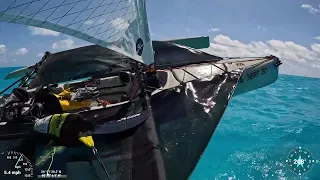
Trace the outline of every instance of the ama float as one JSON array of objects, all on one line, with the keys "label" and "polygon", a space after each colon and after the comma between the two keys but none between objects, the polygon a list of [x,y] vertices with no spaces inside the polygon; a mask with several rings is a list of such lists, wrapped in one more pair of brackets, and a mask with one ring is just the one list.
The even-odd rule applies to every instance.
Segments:
[{"label": "ama float", "polygon": [[[34,149],[38,146],[49,143],[45,138],[40,137],[36,140],[30,140],[29,135],[34,129],[34,125],[37,120],[54,114],[68,113],[77,114],[94,125],[92,133],[104,165],[111,179],[187,179],[192,173],[217,126],[232,96],[239,95],[270,84],[276,81],[281,60],[273,56],[248,58],[222,58],[199,50],[209,46],[209,37],[201,37],[162,41],[151,41],[144,0],[55,0],[19,1],[9,0],[0,2],[0,21],[27,25],[57,31],[89,42],[94,44],[56,53],[47,52],[37,64],[17,70],[8,74],[5,79],[17,78],[16,82],[5,90],[16,87],[11,93],[3,94],[1,101],[0,138],[2,151],[19,151],[31,161],[35,159]],[[105,175],[96,169],[98,161],[92,161],[92,153],[80,144],[68,148],[67,165],[68,179],[106,179]],[[2,163],[1,170],[6,165]]]}]

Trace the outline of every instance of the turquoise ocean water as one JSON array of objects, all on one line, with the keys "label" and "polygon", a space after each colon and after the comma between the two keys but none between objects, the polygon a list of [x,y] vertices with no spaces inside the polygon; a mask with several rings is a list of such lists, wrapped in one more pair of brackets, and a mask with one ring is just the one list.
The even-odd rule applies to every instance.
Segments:
[{"label": "turquoise ocean water", "polygon": [[[282,179],[320,179],[320,164],[315,164],[311,170],[304,177],[299,177],[295,174],[291,172],[285,163],[285,160],[291,150],[298,146],[304,147],[310,151],[314,159],[320,159],[320,79],[284,75],[280,75],[278,80],[272,85],[232,98],[230,103],[221,121],[197,167],[191,178],[192,180],[235,179]],[[0,68],[0,90],[9,85],[15,80],[2,81],[3,77],[9,72],[18,68]]]},{"label": "turquoise ocean water", "polygon": [[193,180],[234,179],[268,179],[272,180],[281,179],[309,179],[320,180],[320,164],[316,164],[305,176],[299,177],[291,172],[285,164],[285,160],[291,150],[298,146],[304,147],[310,151],[315,159],[320,159],[320,79],[284,75],[280,75],[277,81],[271,85],[242,95],[237,96],[232,99],[205,152],[192,177]]}]

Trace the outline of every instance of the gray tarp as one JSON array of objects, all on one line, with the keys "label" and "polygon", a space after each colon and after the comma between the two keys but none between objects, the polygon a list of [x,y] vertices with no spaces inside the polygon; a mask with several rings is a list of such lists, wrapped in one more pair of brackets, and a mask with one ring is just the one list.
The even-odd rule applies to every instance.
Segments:
[{"label": "gray tarp", "polygon": [[155,53],[155,64],[158,69],[164,69],[169,68],[180,67],[186,65],[195,63],[208,62],[214,62],[222,60],[223,58],[217,56],[211,55],[201,51],[185,46],[174,44],[169,42],[159,41],[152,41],[153,48]]},{"label": "gray tarp", "polygon": [[[112,72],[122,70],[127,70],[131,68],[132,59],[109,49],[95,45],[92,45],[61,52],[50,55],[48,59],[43,63],[39,70],[38,76],[35,79],[31,84],[31,88],[32,88],[41,84],[47,84],[73,80],[78,78],[82,78],[94,75],[98,72]],[[155,64],[158,69],[172,68],[194,63],[207,62],[215,62],[222,59],[222,58],[216,56],[210,55],[192,48],[167,42],[157,41],[153,41],[153,46],[155,53]]]}]

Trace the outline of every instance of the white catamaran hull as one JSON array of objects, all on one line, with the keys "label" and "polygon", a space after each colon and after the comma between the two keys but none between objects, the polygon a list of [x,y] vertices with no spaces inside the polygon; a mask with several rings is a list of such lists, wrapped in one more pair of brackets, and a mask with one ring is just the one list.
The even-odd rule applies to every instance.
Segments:
[{"label": "white catamaran hull", "polygon": [[206,78],[211,76],[215,74],[221,74],[224,70],[229,72],[240,68],[244,68],[244,71],[239,83],[233,95],[239,95],[268,85],[276,81],[278,77],[278,67],[279,59],[275,58],[240,59],[224,60],[214,63],[206,63],[186,66],[181,68],[177,68],[169,70],[163,70],[158,72],[160,79],[165,79],[163,87],[154,91],[152,95],[156,94],[164,90],[171,89],[178,86],[182,83],[189,82],[193,80]]}]

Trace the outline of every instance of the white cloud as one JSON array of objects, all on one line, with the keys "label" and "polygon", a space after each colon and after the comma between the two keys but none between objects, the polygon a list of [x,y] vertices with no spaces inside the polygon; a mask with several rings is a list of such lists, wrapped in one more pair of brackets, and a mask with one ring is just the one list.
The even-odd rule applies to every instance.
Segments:
[{"label": "white cloud", "polygon": [[75,45],[77,44],[70,38],[56,42],[52,44],[52,49],[60,50],[64,50],[73,49],[79,47],[79,45]]},{"label": "white cloud", "polygon": [[117,18],[113,20],[112,19],[111,23],[114,27],[118,29],[123,30],[127,29],[129,26],[129,25],[128,21],[127,21],[122,18]]},{"label": "white cloud", "polygon": [[83,23],[86,25],[91,25],[95,22],[92,20],[87,20]]},{"label": "white cloud", "polygon": [[267,29],[262,27],[259,25],[257,25],[258,30],[262,31],[266,31]]},{"label": "white cloud", "polygon": [[318,37],[314,37],[314,39],[319,40],[320,40],[320,36],[316,36]]},{"label": "white cloud", "polygon": [[[305,69],[304,73],[310,73],[314,76],[320,77],[320,44],[313,44],[308,48],[290,41],[270,40],[265,42],[259,41],[252,41],[249,43],[244,43],[237,40],[233,40],[229,37],[221,34],[213,38],[213,42],[211,43],[209,48],[203,50],[203,51],[220,56],[225,57],[257,57],[270,55],[274,55],[280,58],[284,63],[283,67],[281,67],[284,71],[283,73],[294,71],[297,74],[301,74],[302,72],[300,68],[304,67]],[[295,69],[289,69],[289,66],[297,68]]]},{"label": "white cloud", "polygon": [[0,44],[0,63],[8,63],[7,56],[7,52],[8,50],[6,46],[2,44]]},{"label": "white cloud", "polygon": [[7,52],[7,49],[5,45],[1,44],[0,45],[0,54],[3,54]]},{"label": "white cloud", "polygon": [[108,22],[102,19],[101,19],[97,21],[95,20],[87,20],[82,24],[87,25],[91,25],[94,24],[96,25]]},{"label": "white cloud", "polygon": [[[320,44],[313,44],[312,43],[311,48],[313,51],[318,53],[319,55],[320,53]],[[319,61],[320,63],[320,58]]]},{"label": "white cloud", "polygon": [[19,56],[20,56],[24,55],[28,53],[28,49],[24,48],[21,48],[19,49],[14,53]]},{"label": "white cloud", "polygon": [[44,54],[43,53],[39,53],[38,52],[37,57],[43,57]]},{"label": "white cloud", "polygon": [[315,68],[320,69],[320,65],[316,64],[315,64],[310,65]]},{"label": "white cloud", "polygon": [[307,4],[303,4],[302,3],[301,8],[305,9],[309,11],[309,13],[314,14],[318,13],[319,11],[320,13],[320,6],[319,4],[319,9],[315,8],[311,5]]},{"label": "white cloud", "polygon": [[61,34],[58,32],[42,28],[35,27],[29,26],[28,28],[30,31],[32,35],[42,35],[44,36],[49,35],[54,36],[58,36]]},{"label": "white cloud", "polygon": [[210,28],[209,32],[217,32],[221,30],[218,28]]}]

